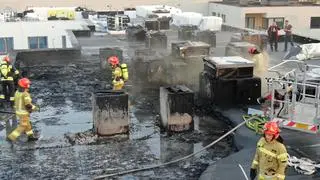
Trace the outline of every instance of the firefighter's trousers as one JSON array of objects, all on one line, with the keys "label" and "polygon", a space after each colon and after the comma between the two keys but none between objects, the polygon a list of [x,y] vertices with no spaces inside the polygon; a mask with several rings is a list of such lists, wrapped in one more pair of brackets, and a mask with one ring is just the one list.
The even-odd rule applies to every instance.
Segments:
[{"label": "firefighter's trousers", "polygon": [[13,102],[14,100],[14,95],[15,91],[14,86],[14,81],[8,80],[4,80],[6,81],[1,81],[2,89],[2,93],[0,94],[0,98],[3,99],[5,99],[9,101],[9,100]]},{"label": "firefighter's trousers", "polygon": [[33,136],[33,132],[32,127],[30,121],[30,115],[20,115],[22,116],[18,116],[19,120],[19,124],[17,128],[8,136],[9,139],[13,141],[17,141],[16,140],[22,133],[26,133],[28,137],[32,137]]}]

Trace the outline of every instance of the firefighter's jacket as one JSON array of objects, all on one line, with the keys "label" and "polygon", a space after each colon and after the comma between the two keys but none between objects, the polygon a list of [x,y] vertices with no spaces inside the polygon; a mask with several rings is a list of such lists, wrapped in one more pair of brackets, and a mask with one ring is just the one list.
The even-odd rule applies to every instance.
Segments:
[{"label": "firefighter's jacket", "polygon": [[[14,97],[14,106],[16,113],[17,116],[29,116],[31,112],[36,110],[36,106],[32,104],[32,100],[30,94],[26,91],[21,92],[18,90],[17,90]],[[31,108],[26,108],[29,106]]]},{"label": "firefighter's jacket", "polygon": [[112,72],[112,79],[115,79],[117,77],[122,77],[122,71],[120,67],[115,67]]},{"label": "firefighter's jacket", "polygon": [[258,170],[259,174],[259,179],[263,179],[263,177],[273,177],[270,179],[275,180],[281,180],[285,179],[285,170],[287,165],[288,155],[287,157],[287,152],[285,146],[281,143],[275,140],[271,141],[272,142],[267,142],[263,136],[258,142],[256,151],[254,159],[251,168],[256,169]]},{"label": "firefighter's jacket", "polygon": [[113,79],[119,76],[120,77],[125,81],[127,81],[129,77],[128,71],[127,64],[124,63],[119,66],[121,67],[115,67],[112,72],[112,77]]},{"label": "firefighter's jacket", "polygon": [[14,76],[19,74],[19,71],[15,69],[15,67],[5,61],[1,61],[0,67],[1,81],[12,81],[14,80]]}]

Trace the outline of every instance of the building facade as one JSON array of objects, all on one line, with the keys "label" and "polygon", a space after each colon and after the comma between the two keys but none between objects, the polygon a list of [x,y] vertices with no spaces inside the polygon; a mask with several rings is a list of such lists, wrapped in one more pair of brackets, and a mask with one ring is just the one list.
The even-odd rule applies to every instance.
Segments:
[{"label": "building facade", "polygon": [[22,21],[18,22],[10,22],[0,23],[0,54],[4,54],[9,52],[12,50],[40,49],[44,49],[73,48],[72,39],[73,33],[68,31],[85,29],[86,25],[84,21],[41,21],[27,22]]},{"label": "building facade", "polygon": [[[243,29],[245,28],[265,31],[271,24],[274,20],[282,29],[284,26],[284,21],[288,19],[293,28],[293,33],[300,36],[309,37],[315,39],[320,40],[320,5],[308,3],[303,3],[296,1],[290,1],[282,1],[282,4],[279,5],[275,4],[261,4],[261,2],[252,3],[238,2],[210,2],[208,11],[210,15],[222,17],[224,24],[230,26]],[[283,31],[280,33],[284,33]]]}]

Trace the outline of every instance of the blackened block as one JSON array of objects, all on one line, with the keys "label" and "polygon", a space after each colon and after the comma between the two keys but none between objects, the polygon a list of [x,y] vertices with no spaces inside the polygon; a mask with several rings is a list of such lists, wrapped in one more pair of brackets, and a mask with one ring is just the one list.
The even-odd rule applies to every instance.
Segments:
[{"label": "blackened block", "polygon": [[211,45],[211,47],[216,47],[216,33],[213,31],[201,31],[197,33],[197,40],[200,41],[207,43]]},{"label": "blackened block", "polygon": [[126,35],[128,40],[135,41],[145,41],[146,37],[146,32],[142,26],[128,26],[126,30]]},{"label": "blackened block", "polygon": [[88,29],[89,28],[91,32],[95,32],[95,25],[88,25]]},{"label": "blackened block", "polygon": [[196,26],[180,26],[179,30],[178,31],[178,39],[181,40],[194,40],[195,38],[195,31],[199,28]]},{"label": "blackened block", "polygon": [[72,30],[73,34],[77,37],[90,37],[91,35],[91,30],[89,29],[87,30]]},{"label": "blackened block", "polygon": [[116,47],[114,48],[100,48],[99,51],[100,65],[101,69],[105,69],[109,67],[107,60],[108,58],[112,56],[117,56],[121,61],[123,58],[123,52],[120,48]]},{"label": "blackened block", "polygon": [[238,56],[226,56],[224,57],[207,57],[203,58],[204,64],[204,70],[211,74],[214,78],[246,78],[253,77],[253,72],[254,64],[253,62]]},{"label": "blackened block", "polygon": [[258,77],[254,77],[252,78],[242,78],[237,79],[237,84],[236,99],[236,103],[239,104],[248,105],[253,104],[257,104],[257,97],[258,99],[261,95],[261,79]]},{"label": "blackened block", "polygon": [[190,89],[185,86],[172,86],[168,87],[160,87],[160,111],[162,126],[169,131],[174,132],[179,132],[189,130],[193,130],[194,125],[193,120],[194,93]]},{"label": "blackened block", "polygon": [[158,18],[158,20],[160,24],[160,30],[165,30],[170,29],[170,22],[171,18],[169,17],[170,18],[166,17],[161,17],[163,18]]},{"label": "blackened block", "polygon": [[206,100],[213,104],[215,104],[219,106],[229,106],[233,104],[234,104],[235,100],[236,87],[237,83],[236,79],[216,79],[210,74],[206,72],[202,72],[200,75],[200,83],[199,94],[201,99]]},{"label": "blackened block", "polygon": [[188,42],[184,42],[172,43],[171,48],[171,52],[174,57],[179,58],[186,58],[201,57],[208,56],[210,53],[210,45],[206,43],[202,42],[192,41],[186,41]]},{"label": "blackened block", "polygon": [[148,19],[150,20],[146,20],[145,23],[145,27],[149,32],[150,30],[157,31],[161,29],[159,29],[160,27],[160,22],[156,19]]},{"label": "blackened block", "polygon": [[167,82],[167,67],[163,60],[164,59],[157,59],[159,58],[154,59],[150,59],[146,57],[140,57],[133,62],[134,74],[135,74],[134,78],[139,82],[150,83],[154,83],[158,84],[158,83],[162,84]]},{"label": "blackened block", "polygon": [[165,33],[160,32],[150,33],[152,32],[148,33],[145,44],[147,48],[157,48],[166,49],[167,47],[167,37]]},{"label": "blackened block", "polygon": [[135,50],[135,57],[138,58],[146,57],[151,56],[155,56],[156,52],[156,51],[149,49],[139,49]]},{"label": "blackened block", "polygon": [[128,94],[122,91],[117,91],[107,90],[101,91],[97,91],[93,93],[92,103],[93,111],[93,126],[95,131],[98,135],[103,136],[118,134],[127,133],[129,132],[129,126],[128,103]]}]

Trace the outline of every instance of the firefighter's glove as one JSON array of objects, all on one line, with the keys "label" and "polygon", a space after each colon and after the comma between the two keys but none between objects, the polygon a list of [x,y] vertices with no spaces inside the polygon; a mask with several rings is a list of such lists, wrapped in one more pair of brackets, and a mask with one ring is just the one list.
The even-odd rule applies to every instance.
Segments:
[{"label": "firefighter's glove", "polygon": [[251,180],[254,180],[257,174],[257,170],[252,168],[250,170],[250,176]]}]

